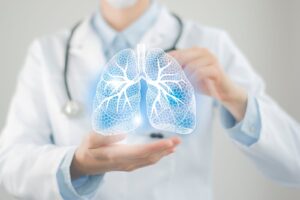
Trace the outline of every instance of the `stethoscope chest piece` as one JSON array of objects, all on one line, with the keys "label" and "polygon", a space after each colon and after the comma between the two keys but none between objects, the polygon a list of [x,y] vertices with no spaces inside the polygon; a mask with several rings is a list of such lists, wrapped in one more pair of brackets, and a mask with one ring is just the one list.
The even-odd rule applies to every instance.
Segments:
[{"label": "stethoscope chest piece", "polygon": [[76,101],[72,100],[68,100],[70,101],[67,101],[65,105],[63,106],[62,110],[65,115],[71,118],[73,118],[77,117],[81,114],[82,110],[82,107],[80,103]]}]

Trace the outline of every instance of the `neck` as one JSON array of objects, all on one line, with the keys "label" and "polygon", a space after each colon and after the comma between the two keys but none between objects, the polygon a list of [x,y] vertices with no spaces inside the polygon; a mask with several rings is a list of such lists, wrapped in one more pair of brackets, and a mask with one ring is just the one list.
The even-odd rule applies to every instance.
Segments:
[{"label": "neck", "polygon": [[136,20],[146,11],[150,4],[150,0],[141,0],[137,1],[137,3],[131,7],[123,9],[118,9],[113,7],[105,0],[101,0],[100,3],[100,9],[103,16],[103,17],[111,27],[118,31],[122,31],[123,30]]}]

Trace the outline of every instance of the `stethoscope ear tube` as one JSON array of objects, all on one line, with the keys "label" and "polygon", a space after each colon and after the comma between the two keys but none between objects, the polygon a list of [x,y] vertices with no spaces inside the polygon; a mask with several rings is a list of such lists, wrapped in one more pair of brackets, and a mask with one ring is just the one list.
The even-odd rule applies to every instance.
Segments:
[{"label": "stethoscope ear tube", "polygon": [[164,50],[166,52],[168,52],[172,51],[177,50],[177,44],[178,44],[183,32],[183,23],[181,19],[177,14],[173,13],[172,12],[172,16],[177,20],[179,28],[178,31],[178,33],[174,41],[173,46],[169,48]]},{"label": "stethoscope ear tube", "polygon": [[[73,38],[73,36],[75,32],[81,23],[81,21],[80,21],[74,25],[70,32],[70,34],[67,40],[65,52],[64,68],[63,75],[65,89],[67,96],[68,99],[64,106],[63,105],[62,111],[65,115],[71,118],[73,118],[79,116],[82,111],[82,105],[78,102],[74,100],[73,101],[72,95],[71,95],[67,78],[69,64],[70,50],[71,42]],[[172,14],[177,21],[179,26],[178,33],[175,39],[173,44],[170,48],[166,49],[164,49],[165,52],[169,52],[175,50],[178,43],[181,37],[183,30],[183,23],[179,16],[175,15],[177,14],[172,13]]]},{"label": "stethoscope ear tube", "polygon": [[70,50],[71,42],[76,29],[78,28],[81,23],[81,21],[80,21],[72,28],[69,36],[67,40],[65,52],[64,69],[63,75],[64,79],[64,83],[67,96],[68,100],[71,101],[72,101],[72,97],[70,92],[68,83],[67,78],[68,69],[69,63],[69,59],[70,53],[69,55]]}]

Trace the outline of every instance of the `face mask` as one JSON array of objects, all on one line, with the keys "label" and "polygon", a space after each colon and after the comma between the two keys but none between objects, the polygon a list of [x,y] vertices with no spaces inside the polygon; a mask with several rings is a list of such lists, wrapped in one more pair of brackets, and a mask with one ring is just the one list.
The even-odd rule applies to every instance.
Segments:
[{"label": "face mask", "polygon": [[108,3],[115,8],[122,9],[128,8],[136,4],[138,0],[107,0]]}]

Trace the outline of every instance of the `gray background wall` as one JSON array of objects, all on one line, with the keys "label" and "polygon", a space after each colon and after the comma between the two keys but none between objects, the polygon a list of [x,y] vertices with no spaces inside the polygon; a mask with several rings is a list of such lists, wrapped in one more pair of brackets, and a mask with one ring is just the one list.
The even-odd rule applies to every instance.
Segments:
[{"label": "gray background wall", "polygon": [[[300,54],[300,30],[299,15],[300,4],[298,0],[195,0],[163,0],[170,8],[184,17],[196,20],[203,24],[220,27],[227,30],[248,57],[257,71],[263,76],[267,84],[269,93],[294,117],[300,122],[300,96],[298,78],[300,74],[299,60]],[[4,124],[9,102],[14,90],[17,72],[22,64],[28,45],[33,38],[52,32],[64,27],[69,26],[97,7],[97,0],[84,1],[74,0],[29,0],[25,1],[9,0],[0,0],[0,103],[0,128]],[[285,199],[294,200],[300,200],[300,189],[285,188],[273,183],[262,176],[248,160],[235,148],[216,122],[216,127],[214,133],[214,187],[215,199],[222,200],[242,199],[247,200],[281,200]],[[10,198],[0,189],[0,200]]]}]

